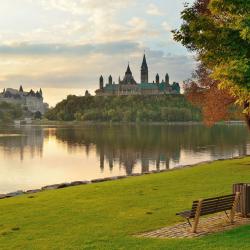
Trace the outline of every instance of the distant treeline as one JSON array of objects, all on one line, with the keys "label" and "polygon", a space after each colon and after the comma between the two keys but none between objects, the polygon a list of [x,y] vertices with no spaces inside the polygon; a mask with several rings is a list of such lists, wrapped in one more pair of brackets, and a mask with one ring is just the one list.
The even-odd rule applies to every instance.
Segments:
[{"label": "distant treeline", "polygon": [[5,102],[0,102],[0,123],[8,124],[13,122],[13,120],[21,118],[23,115],[23,111],[21,107],[21,106],[16,105]]},{"label": "distant treeline", "polygon": [[196,121],[201,121],[202,118],[200,110],[189,103],[183,95],[146,96],[130,96],[108,97],[101,97],[93,96],[79,97],[71,95],[67,97],[67,99],[57,104],[55,108],[50,109],[46,114],[45,117],[50,120],[69,121],[98,121],[103,122],[107,121],[118,122],[173,122]]}]

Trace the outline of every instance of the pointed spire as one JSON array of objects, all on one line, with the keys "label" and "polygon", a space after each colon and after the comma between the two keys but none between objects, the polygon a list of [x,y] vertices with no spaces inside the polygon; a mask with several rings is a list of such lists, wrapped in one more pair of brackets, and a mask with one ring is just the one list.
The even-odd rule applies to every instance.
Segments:
[{"label": "pointed spire", "polygon": [[132,74],[129,63],[128,64],[128,68],[127,66],[126,74]]},{"label": "pointed spire", "polygon": [[43,95],[43,93],[41,87],[39,91],[39,92],[42,97]]},{"label": "pointed spire", "polygon": [[143,69],[147,69],[148,68],[147,63],[146,56],[144,52],[144,54],[141,68]]},{"label": "pointed spire", "polygon": [[148,67],[146,59],[146,57],[145,52],[143,58],[143,59],[141,67],[141,83],[148,83]]}]

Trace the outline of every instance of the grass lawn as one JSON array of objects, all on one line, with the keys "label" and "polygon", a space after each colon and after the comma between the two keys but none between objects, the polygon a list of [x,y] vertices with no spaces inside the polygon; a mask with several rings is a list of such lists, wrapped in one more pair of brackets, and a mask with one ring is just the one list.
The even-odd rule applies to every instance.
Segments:
[{"label": "grass lawn", "polygon": [[35,195],[29,199],[27,195],[8,199],[0,200],[0,249],[22,249],[124,249],[192,249],[250,249],[250,225],[241,227],[228,232],[218,234],[198,239],[180,240],[141,239],[131,236],[137,233],[156,229],[182,221],[175,213],[184,209],[190,208],[192,200],[199,198],[222,195],[231,193],[232,183],[243,182],[250,182],[250,157],[242,159],[221,161],[192,168],[163,173],[130,178],[117,181],[81,186],[44,192]]}]

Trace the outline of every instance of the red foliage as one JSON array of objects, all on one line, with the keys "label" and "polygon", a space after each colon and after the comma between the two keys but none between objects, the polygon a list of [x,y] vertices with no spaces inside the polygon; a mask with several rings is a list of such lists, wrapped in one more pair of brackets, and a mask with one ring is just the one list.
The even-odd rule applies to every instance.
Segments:
[{"label": "red foliage", "polygon": [[236,101],[226,90],[220,90],[218,87],[218,82],[212,80],[209,76],[209,72],[204,66],[200,65],[194,75],[197,81],[193,81],[186,86],[185,90],[187,98],[195,105],[201,107],[204,119],[204,123],[208,126],[212,126],[216,122],[229,119],[229,106]]}]

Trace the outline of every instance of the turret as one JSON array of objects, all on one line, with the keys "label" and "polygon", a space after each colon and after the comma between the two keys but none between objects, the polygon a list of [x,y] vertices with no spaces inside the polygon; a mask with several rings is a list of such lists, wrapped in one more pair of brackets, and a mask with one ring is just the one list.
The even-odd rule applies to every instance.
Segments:
[{"label": "turret", "polygon": [[148,83],[148,68],[145,54],[144,53],[143,60],[141,68],[141,83]]},{"label": "turret", "polygon": [[165,77],[165,83],[169,85],[169,77],[168,72]]},{"label": "turret", "polygon": [[176,93],[180,94],[181,91],[179,83],[175,82],[174,82],[172,86],[172,88]]},{"label": "turret", "polygon": [[23,89],[22,85],[20,85],[19,92],[23,92]]},{"label": "turret", "polygon": [[112,76],[110,74],[109,79],[109,84],[112,85]]},{"label": "turret", "polygon": [[104,88],[104,80],[102,74],[99,81],[99,83],[100,87],[99,85],[100,89],[102,89]]},{"label": "turret", "polygon": [[85,92],[85,97],[90,97],[91,95],[87,89]]},{"label": "turret", "polygon": [[41,96],[42,98],[43,94],[42,89],[40,87],[39,93]]},{"label": "turret", "polygon": [[156,79],[156,83],[159,84],[160,82],[160,78],[158,73],[157,72]]}]

